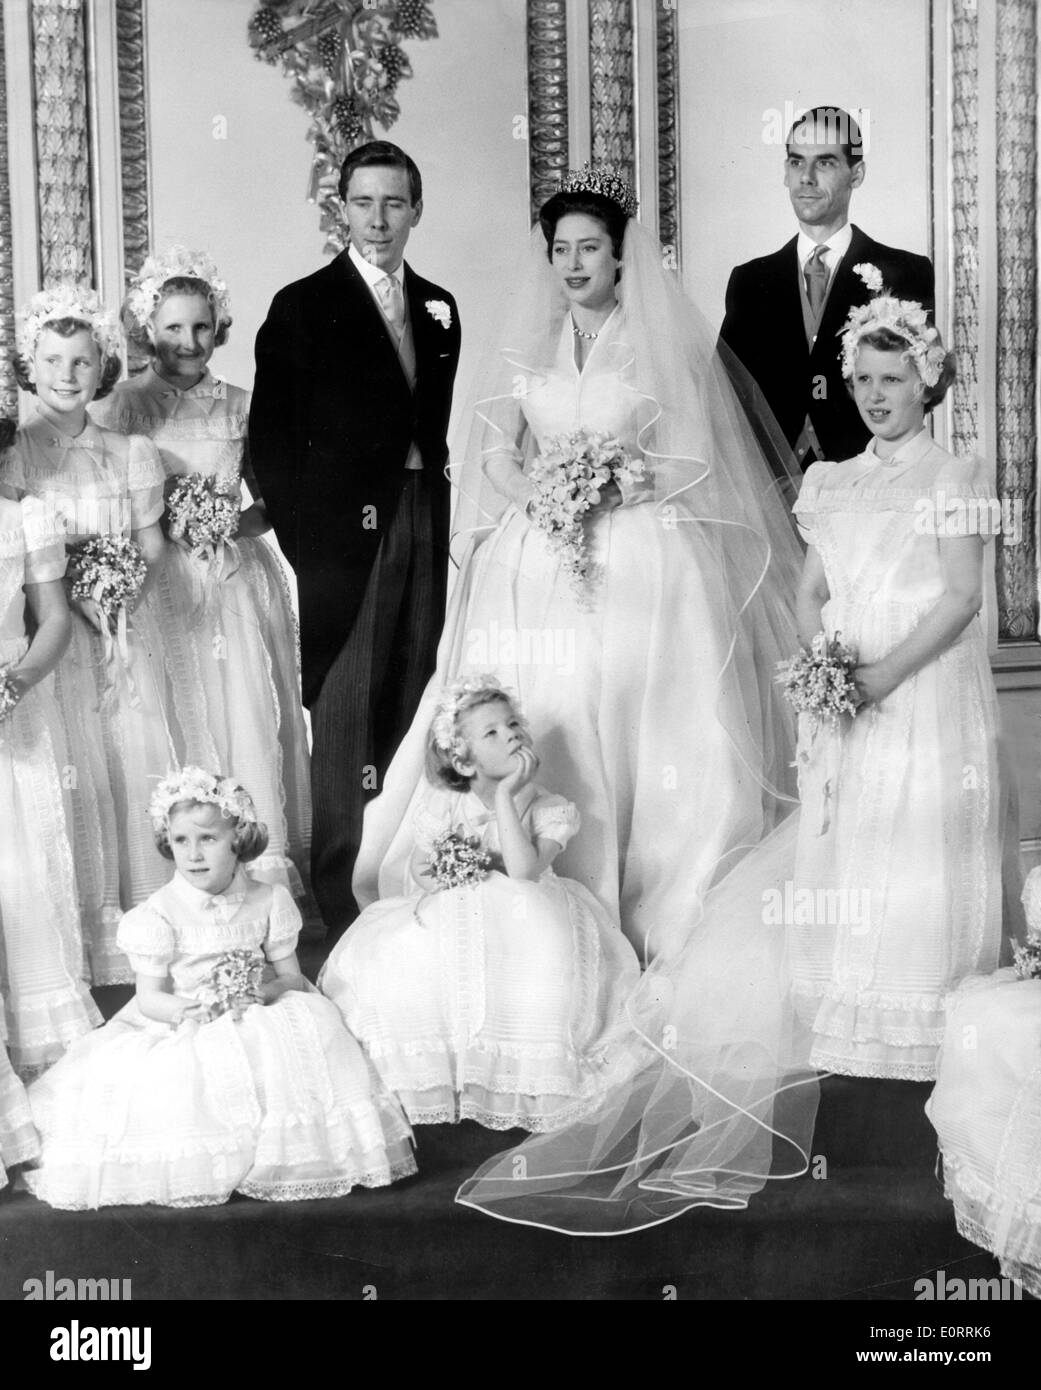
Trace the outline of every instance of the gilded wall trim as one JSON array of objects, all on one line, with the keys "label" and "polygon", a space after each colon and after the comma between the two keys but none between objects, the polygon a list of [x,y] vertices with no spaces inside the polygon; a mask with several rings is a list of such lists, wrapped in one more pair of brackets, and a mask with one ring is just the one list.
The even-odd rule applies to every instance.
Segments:
[{"label": "gilded wall trim", "polygon": [[679,138],[679,66],[676,0],[656,0],[656,50],[658,158],[658,234],[663,246],[674,248],[677,266],[679,262],[680,230]]},{"label": "gilded wall trim", "polygon": [[121,187],[123,259],[127,276],[139,269],[150,250],[150,215],[146,78],[146,60],[143,0],[117,0],[117,58],[119,79],[120,127],[120,179]]},{"label": "gilded wall trim", "polygon": [[610,164],[619,170],[625,179],[635,186],[636,180],[632,0],[589,0],[591,152],[593,164]]},{"label": "gilded wall trim", "polygon": [[14,315],[15,311],[13,278],[12,229],[8,155],[7,86],[5,33],[3,10],[0,5],[0,323],[2,327],[2,339],[0,343],[0,416],[17,417],[18,405],[17,387],[11,367],[15,348]]},{"label": "gilded wall trim", "polygon": [[37,190],[41,284],[46,287],[66,278],[94,282],[86,55],[83,0],[32,0],[31,20],[35,93],[35,123],[37,162]]}]

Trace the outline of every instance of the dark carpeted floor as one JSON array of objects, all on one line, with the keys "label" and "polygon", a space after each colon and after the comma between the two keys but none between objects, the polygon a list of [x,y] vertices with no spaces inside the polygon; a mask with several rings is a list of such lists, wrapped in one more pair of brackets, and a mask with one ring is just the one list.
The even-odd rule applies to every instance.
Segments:
[{"label": "dark carpeted floor", "polygon": [[[943,1269],[947,1278],[993,1278],[997,1264],[959,1237],[935,1169],[935,1139],[923,1109],[929,1086],[831,1077],[823,1082],[811,1177],[771,1184],[743,1213],[699,1208],[654,1230],[624,1237],[577,1239],[493,1220],[452,1201],[459,1185],[480,1163],[521,1136],[484,1131],[473,1123],[417,1129],[419,1175],[387,1189],[326,1201],[272,1204],[237,1197],[223,1207],[201,1209],[113,1208],[87,1213],[56,1212],[17,1189],[0,1194],[0,1299],[22,1299],[26,1279],[46,1277],[131,1279],[133,1299],[422,1299],[429,1300],[914,1299],[916,1281]],[[326,952],[320,935],[312,927],[302,937],[300,957],[312,979]],[[130,990],[103,990],[98,997],[107,1017],[128,998]]]}]

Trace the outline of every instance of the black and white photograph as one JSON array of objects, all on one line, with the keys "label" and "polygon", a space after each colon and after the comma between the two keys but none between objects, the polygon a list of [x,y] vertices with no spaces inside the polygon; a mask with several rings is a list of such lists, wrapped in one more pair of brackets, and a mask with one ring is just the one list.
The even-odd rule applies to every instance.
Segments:
[{"label": "black and white photograph", "polygon": [[1003,1363],[1041,1291],[1041,664],[1038,487],[1038,0],[1,0],[0,52],[0,1300],[35,1304],[17,1339],[34,1366],[104,1362],[163,1373],[179,1364],[161,1304],[439,1301],[755,1304],[719,1324],[725,1338],[830,1322],[836,1369],[863,1362]]}]

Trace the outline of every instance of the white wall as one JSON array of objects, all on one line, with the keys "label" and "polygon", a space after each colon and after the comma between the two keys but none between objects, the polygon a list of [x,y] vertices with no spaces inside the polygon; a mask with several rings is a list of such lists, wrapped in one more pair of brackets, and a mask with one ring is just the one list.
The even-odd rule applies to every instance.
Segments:
[{"label": "white wall", "polygon": [[[255,0],[147,0],[149,97],[154,244],[161,248],[178,241],[209,251],[229,283],[235,320],[230,343],[216,355],[214,367],[231,381],[249,386],[253,375],[253,340],[275,290],[324,263],[317,209],[305,200],[311,155],[307,113],[291,100],[291,85],[280,69],[255,61],[245,33]],[[400,84],[401,121],[386,134],[415,158],[425,178],[425,213],[409,244],[408,259],[420,273],[446,286],[458,298],[464,331],[464,352],[456,398],[462,400],[475,363],[476,349],[516,255],[527,219],[527,148],[514,134],[514,117],[526,110],[524,0],[435,0],[439,39],[405,43],[416,75]],[[227,139],[213,138],[219,116],[227,121]]]},{"label": "white wall", "polygon": [[778,249],[798,230],[783,179],[784,144],[768,143],[772,125],[767,113],[831,104],[868,111],[866,179],[851,203],[851,219],[881,242],[924,254],[930,251],[928,138],[929,68],[928,0],[679,0],[682,228],[684,276],[691,293],[713,323],[721,322],[727,277],[732,266]]}]

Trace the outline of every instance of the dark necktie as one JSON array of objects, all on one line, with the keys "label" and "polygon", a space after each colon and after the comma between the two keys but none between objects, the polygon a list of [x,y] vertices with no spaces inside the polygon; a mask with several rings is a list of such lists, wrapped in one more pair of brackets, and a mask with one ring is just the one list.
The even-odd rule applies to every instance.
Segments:
[{"label": "dark necktie", "polygon": [[826,298],[829,276],[828,268],[823,258],[828,248],[824,245],[816,247],[804,268],[804,277],[810,309],[815,319],[819,319]]}]

